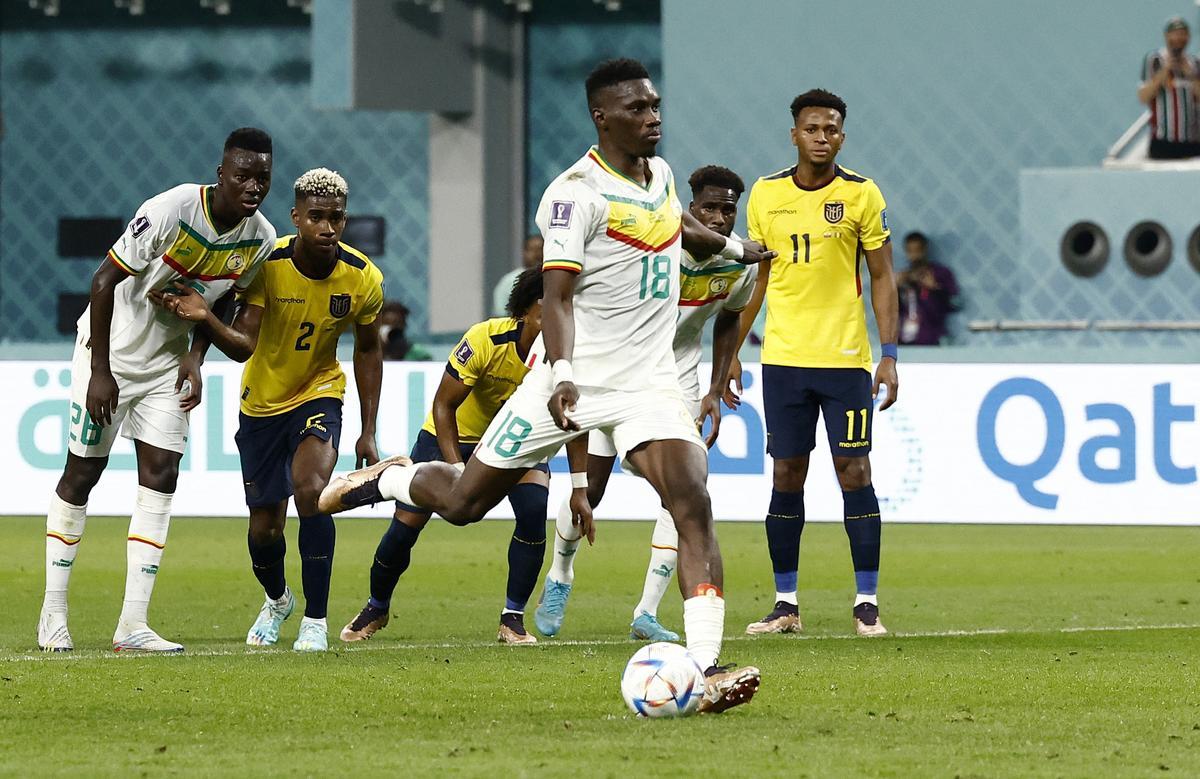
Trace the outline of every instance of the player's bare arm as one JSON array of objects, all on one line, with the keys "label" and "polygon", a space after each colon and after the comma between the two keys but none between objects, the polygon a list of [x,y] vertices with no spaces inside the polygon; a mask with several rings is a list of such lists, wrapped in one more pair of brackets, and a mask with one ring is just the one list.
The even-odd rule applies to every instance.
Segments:
[{"label": "player's bare arm", "polygon": [[[754,288],[747,306],[739,313],[737,343],[731,360],[724,391],[724,402],[728,408],[735,409],[740,406],[743,389],[742,380],[743,369],[738,353],[754,324],[765,298],[771,264],[769,260],[759,264]],[[736,393],[729,385],[736,386]]]},{"label": "player's bare arm", "polygon": [[[181,360],[175,389],[177,393],[182,392],[186,381],[188,390],[180,397],[180,406],[183,411],[191,411],[202,402],[203,380],[201,369],[212,341],[208,333],[204,328],[193,328],[191,346],[188,353]],[[214,314],[224,321],[228,319],[234,305],[235,294],[231,291],[221,297],[213,306]]]},{"label": "player's bare arm", "polygon": [[241,363],[248,360],[256,347],[264,309],[256,305],[244,305],[240,307],[231,326],[227,325],[219,315],[209,308],[203,297],[191,287],[176,282],[168,291],[155,291],[150,294],[151,300],[179,318],[196,323],[206,331],[212,343],[231,359]]},{"label": "player's bare arm", "polygon": [[706,446],[711,448],[718,438],[721,419],[721,399],[726,390],[731,362],[738,348],[739,312],[721,310],[716,316],[713,333],[713,360],[709,390],[701,401],[700,413],[697,424],[701,429],[705,419],[711,419],[712,426],[709,434],[705,439]]},{"label": "player's bare arm", "polygon": [[[575,335],[574,328],[573,299],[577,275],[566,270],[550,269],[543,273],[544,294],[543,299],[543,335],[547,358],[552,367],[564,360],[568,365],[572,357]],[[567,415],[567,411],[573,411],[579,398],[579,390],[572,380],[567,379],[556,383],[548,404],[550,413],[558,427],[563,430],[579,430],[579,426]]]},{"label": "player's bare arm", "polygon": [[[579,529],[581,536],[586,537],[590,545],[594,544],[595,536],[595,528],[591,506],[588,496],[588,485],[578,487],[573,485],[569,503],[573,525]],[[569,468],[571,474],[588,473],[589,457],[587,450],[588,434],[583,434],[571,440],[566,445]]]},{"label": "player's bare arm", "polygon": [[776,252],[766,250],[756,242],[747,240],[739,242],[726,237],[702,224],[698,219],[687,211],[682,213],[682,245],[685,250],[697,256],[705,256],[718,255],[748,265],[773,259],[777,256]]},{"label": "player's bare arm", "polygon": [[129,277],[129,273],[107,259],[102,262],[93,277],[90,298],[90,355],[91,373],[86,396],[86,409],[93,422],[102,427],[111,424],[112,415],[116,409],[119,396],[118,386],[112,375],[109,357],[111,323],[113,314],[115,286]]},{"label": "player's bare arm", "polygon": [[380,460],[376,442],[376,425],[381,391],[383,354],[379,317],[369,324],[355,324],[355,343],[353,357],[353,367],[360,408],[361,433],[355,445],[356,468],[374,464]]},{"label": "player's bare arm", "polygon": [[472,388],[453,376],[448,372],[444,372],[434,397],[432,405],[432,412],[439,450],[445,462],[455,464],[463,462],[460,450],[460,439],[457,418],[457,411],[470,395]]},{"label": "player's bare arm", "polygon": [[[867,265],[871,278],[871,298],[881,344],[895,344],[898,340],[898,294],[893,269],[892,248],[890,242],[876,249],[865,252]],[[873,397],[877,397],[881,385],[887,385],[887,396],[879,410],[885,410],[896,402],[898,395],[898,377],[895,357],[882,356],[877,367],[873,387]]]}]

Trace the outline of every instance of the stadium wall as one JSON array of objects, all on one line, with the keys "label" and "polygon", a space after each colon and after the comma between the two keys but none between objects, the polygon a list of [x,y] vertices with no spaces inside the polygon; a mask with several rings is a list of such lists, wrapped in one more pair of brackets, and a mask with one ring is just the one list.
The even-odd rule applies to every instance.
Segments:
[{"label": "stadium wall", "polygon": [[[1081,365],[919,364],[904,367],[902,402],[875,416],[872,458],[874,480],[887,522],[1123,524],[1200,524],[1200,502],[1196,502],[1199,441],[1200,365]],[[22,487],[5,491],[0,514],[42,514],[64,463],[69,404],[69,362],[0,362],[0,394],[10,400],[0,408],[0,428],[9,432],[0,454],[6,484]],[[174,506],[178,515],[238,516],[245,512],[235,437],[240,366],[226,361],[206,365],[205,402],[191,417],[192,429]],[[717,447],[711,451],[709,487],[717,519],[760,521],[772,491],[758,365],[743,378],[747,389],[741,409],[725,416]],[[389,363],[385,365],[385,399],[379,415],[379,444],[383,455],[406,452],[416,436],[443,371],[443,363]],[[127,514],[136,490],[136,470],[130,441],[119,439],[107,472],[89,501],[90,513]],[[810,519],[840,522],[842,505],[824,435],[820,431],[805,496]],[[645,481],[620,472],[613,477],[598,517],[654,519],[659,503]],[[357,428],[357,396],[348,390],[339,471],[353,468],[351,444]],[[566,494],[565,457],[553,460],[552,506]],[[369,517],[390,515],[390,504],[355,512]],[[512,517],[505,501],[493,516]]]},{"label": "stadium wall", "polygon": [[411,307],[410,329],[424,333],[427,324],[428,118],[421,113],[311,109],[310,31],[308,26],[248,27],[165,27],[148,30],[52,28],[0,31],[0,110],[5,118],[0,151],[0,340],[69,341],[55,330],[56,299],[59,291],[86,292],[99,257],[64,259],[57,257],[56,241],[58,217],[112,216],[128,219],[143,200],[176,184],[213,181],[226,132],[238,126],[255,125],[271,131],[275,141],[274,184],[263,211],[283,235],[290,231],[291,184],[302,171],[320,164],[340,170],[351,184],[350,211],[387,217],[386,252],[376,259],[389,283],[388,296],[402,300]]},{"label": "stadium wall", "polygon": [[[788,139],[790,100],[800,92],[817,85],[839,93],[849,104],[843,165],[877,180],[889,203],[889,219],[895,236],[918,229],[932,236],[935,256],[953,267],[966,296],[966,309],[956,320],[1024,317],[1035,299],[1037,320],[1080,317],[1078,299],[1087,298],[1090,318],[1129,319],[1153,309],[1153,318],[1196,317],[1196,298],[1154,293],[1156,306],[1122,305],[1154,284],[1140,284],[1125,292],[1104,293],[1106,287],[1130,285],[1128,275],[1113,271],[1119,255],[1101,277],[1071,282],[1094,288],[1084,296],[1063,289],[1059,275],[1038,271],[1058,258],[1043,250],[1022,253],[1019,177],[1023,169],[1082,166],[1097,169],[1107,149],[1141,112],[1134,93],[1145,53],[1162,45],[1163,20],[1180,12],[1195,17],[1194,4],[1177,0],[1098,0],[1088,3],[1049,3],[1039,0],[987,3],[923,0],[920,4],[873,1],[849,3],[695,0],[662,0],[665,140],[678,180],[699,165],[718,161],[737,170],[747,181],[791,165],[796,157]],[[1196,334],[1103,333],[1082,339],[1073,334],[960,335],[960,340],[983,345],[1008,345],[1169,346],[1197,349]],[[1077,186],[1066,193],[1079,213],[1105,212],[1109,196],[1093,187]],[[1180,241],[1173,264],[1187,266]],[[1174,283],[1164,276],[1151,281],[1163,286]],[[1187,275],[1193,287],[1198,279],[1189,267]]]}]

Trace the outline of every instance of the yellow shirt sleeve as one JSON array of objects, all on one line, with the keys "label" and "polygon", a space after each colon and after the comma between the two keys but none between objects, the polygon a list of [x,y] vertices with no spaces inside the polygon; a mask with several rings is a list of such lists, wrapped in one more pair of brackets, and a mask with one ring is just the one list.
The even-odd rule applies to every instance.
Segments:
[{"label": "yellow shirt sleeve", "polygon": [[377,267],[372,265],[367,280],[369,287],[365,298],[365,302],[356,320],[358,325],[367,325],[374,321],[380,313],[384,299],[382,274]]},{"label": "yellow shirt sleeve", "polygon": [[242,291],[238,292],[237,297],[240,302],[247,305],[254,305],[266,309],[267,295],[265,287],[266,281],[266,276],[265,269],[261,269],[260,272],[256,273],[248,288]]},{"label": "yellow shirt sleeve", "polygon": [[890,231],[887,224],[886,209],[886,204],[879,188],[873,181],[867,181],[864,186],[864,205],[862,214],[859,224],[859,238],[865,250],[869,251],[877,249],[884,245],[890,237]]},{"label": "yellow shirt sleeve", "polygon": [[757,184],[752,188],[747,205],[747,218],[748,238],[760,244],[764,244],[759,212],[759,205],[761,198],[761,192]]},{"label": "yellow shirt sleeve", "polygon": [[473,387],[486,369],[489,361],[491,342],[487,328],[487,322],[482,322],[469,329],[460,342],[450,354],[446,370],[469,387]]}]

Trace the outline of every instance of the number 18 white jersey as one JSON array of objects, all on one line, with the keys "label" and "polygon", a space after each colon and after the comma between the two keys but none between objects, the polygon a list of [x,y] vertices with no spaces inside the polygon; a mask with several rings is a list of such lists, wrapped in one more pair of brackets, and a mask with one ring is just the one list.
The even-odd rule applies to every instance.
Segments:
[{"label": "number 18 white jersey", "polygon": [[628,391],[655,388],[678,389],[678,374],[672,350],[679,293],[682,211],[669,165],[660,157],[649,158],[650,182],[645,187],[615,170],[594,146],[583,157],[553,181],[543,195],[535,218],[545,240],[543,270],[564,270],[578,274],[573,302],[575,335],[572,361],[576,385]]}]

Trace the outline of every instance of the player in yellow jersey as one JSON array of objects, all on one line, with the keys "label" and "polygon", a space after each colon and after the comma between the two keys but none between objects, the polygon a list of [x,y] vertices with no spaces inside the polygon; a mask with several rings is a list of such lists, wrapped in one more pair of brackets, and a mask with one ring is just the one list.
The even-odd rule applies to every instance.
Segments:
[{"label": "player in yellow jersey", "polygon": [[[542,270],[538,267],[524,270],[516,279],[506,304],[507,316],[485,320],[470,328],[450,355],[428,417],[410,453],[413,463],[443,461],[463,469],[494,417],[540,357],[534,345],[541,331]],[[508,548],[509,571],[505,604],[501,613],[498,641],[514,645],[538,643],[523,627],[524,608],[535,587],[545,552],[549,470],[545,462],[530,467],[506,493],[517,520]],[[398,501],[393,520],[377,547],[370,573],[370,597],[360,613],[341,631],[343,641],[365,640],[388,624],[392,596],[399,579],[409,565],[413,546],[431,517],[430,511]]]},{"label": "player in yellow jersey", "polygon": [[354,326],[354,374],[361,409],[361,433],[354,446],[358,464],[378,462],[375,429],[382,377],[382,350],[377,317],[383,304],[382,273],[364,255],[339,240],[346,223],[347,184],[338,173],[318,167],[297,179],[292,217],[298,235],[281,238],[257,277],[240,299],[242,304],[231,327],[212,314],[199,296],[182,289],[180,295],[167,298],[165,306],[182,318],[203,323],[214,344],[233,359],[247,362],[242,379],[240,424],[236,439],[240,454],[247,502],[250,509],[248,544],[254,572],[266,591],[266,601],[247,636],[247,645],[276,644],[282,622],[293,612],[295,600],[284,576],[285,543],[283,534],[289,497],[294,496],[300,523],[298,538],[306,610],[293,649],[318,652],[327,648],[326,614],[335,538],[333,518],[317,509],[317,500],[335,468],[342,423],[341,414],[346,381],[335,351],[341,333]]},{"label": "player in yellow jersey", "polygon": [[[897,353],[898,303],[884,199],[873,181],[835,164],[842,145],[846,105],[840,98],[822,89],[800,94],[791,104],[797,165],[758,180],[748,200],[748,236],[779,254],[758,273],[759,293],[765,284],[767,323],[762,353],[762,377],[769,452],[774,459],[773,488],[766,527],[776,586],[775,607],[764,619],[748,625],[747,634],[799,631],[801,627],[796,596],[800,539],[804,521],[803,489],[816,436],[818,413],[822,414],[844,503],[845,529],[849,537],[857,590],[852,616],[859,635],[885,635],[876,599],[881,531],[879,505],[871,481],[870,457],[873,402],[883,384],[888,390],[879,410],[887,409],[897,399]],[[861,253],[871,277],[871,299],[883,353],[872,384],[872,361],[862,296]],[[743,327],[757,315],[757,304],[744,311]]]}]

